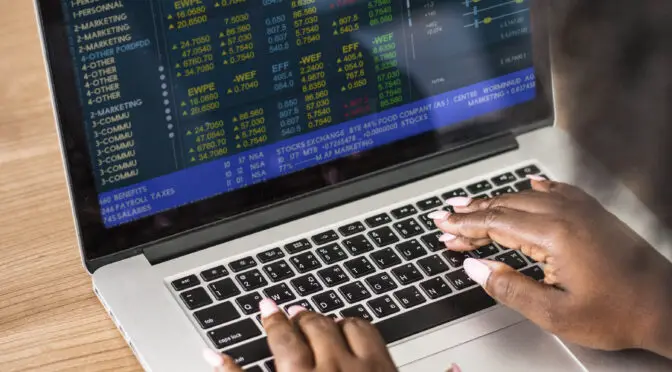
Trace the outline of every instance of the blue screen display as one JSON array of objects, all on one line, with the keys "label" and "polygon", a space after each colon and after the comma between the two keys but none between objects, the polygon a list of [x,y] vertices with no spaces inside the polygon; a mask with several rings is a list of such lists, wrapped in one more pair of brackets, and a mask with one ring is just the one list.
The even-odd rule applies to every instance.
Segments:
[{"label": "blue screen display", "polygon": [[537,96],[532,62],[528,0],[439,1],[373,0],[126,0],[108,1],[64,0],[71,50],[76,64],[79,91],[103,221],[108,228],[262,182],[533,100]]}]

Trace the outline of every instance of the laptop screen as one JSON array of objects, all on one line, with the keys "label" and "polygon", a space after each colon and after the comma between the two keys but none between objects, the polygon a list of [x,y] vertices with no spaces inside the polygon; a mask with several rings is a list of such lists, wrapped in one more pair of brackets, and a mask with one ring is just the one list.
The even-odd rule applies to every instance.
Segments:
[{"label": "laptop screen", "polygon": [[60,4],[63,41],[67,40],[69,70],[62,68],[73,82],[72,97],[56,96],[79,119],[76,125],[61,122],[67,139],[68,130],[81,131],[80,164],[86,163],[89,214],[81,224],[103,231],[133,232],[132,226],[152,226],[152,230],[165,230],[130,241],[142,242],[191,228],[348,180],[440,150],[467,138],[457,133],[461,128],[504,121],[505,113],[533,103],[539,94],[532,51],[530,0],[188,0],[63,0]]}]

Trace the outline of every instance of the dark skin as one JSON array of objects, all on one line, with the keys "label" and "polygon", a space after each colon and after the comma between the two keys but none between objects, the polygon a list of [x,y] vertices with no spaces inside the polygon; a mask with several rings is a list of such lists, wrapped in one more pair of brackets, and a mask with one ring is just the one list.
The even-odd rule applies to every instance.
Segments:
[{"label": "dark skin", "polygon": [[[436,219],[435,223],[445,234],[446,248],[457,251],[470,251],[493,241],[521,252],[545,264],[545,282],[536,282],[500,262],[487,260],[469,260],[464,269],[497,301],[519,312],[544,329],[570,342],[600,350],[645,349],[672,359],[672,325],[667,317],[672,310],[672,264],[616,217],[607,211],[593,198],[578,188],[566,184],[542,180],[533,180],[531,191],[488,199],[473,200],[462,198],[448,201],[457,213]],[[279,311],[263,320],[278,371],[396,371],[382,339],[373,326],[362,320],[348,319],[337,322],[312,312],[302,311],[291,320]],[[219,371],[241,372],[230,358],[224,356]]]}]

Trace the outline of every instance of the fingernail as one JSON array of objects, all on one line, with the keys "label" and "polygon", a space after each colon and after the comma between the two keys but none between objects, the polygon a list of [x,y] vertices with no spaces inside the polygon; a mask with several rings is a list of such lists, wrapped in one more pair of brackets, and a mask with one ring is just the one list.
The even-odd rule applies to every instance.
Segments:
[{"label": "fingernail", "polygon": [[290,318],[295,316],[300,313],[307,310],[307,309],[303,307],[298,305],[295,305],[288,308],[287,311]]},{"label": "fingernail", "polygon": [[445,211],[435,211],[429,214],[428,213],[428,218],[435,220],[443,220],[449,217],[450,215],[451,214]]},{"label": "fingernail", "polygon": [[204,349],[202,353],[202,355],[205,360],[208,364],[214,368],[221,367],[224,365],[224,361],[222,355],[210,349]]},{"label": "fingernail", "polygon": [[461,370],[459,366],[457,364],[453,363],[452,362],[451,368],[447,371],[450,372],[461,372]]},{"label": "fingernail", "polygon": [[279,309],[275,302],[272,300],[267,298],[260,301],[259,306],[262,318],[266,318],[274,314],[279,311]]},{"label": "fingernail", "polygon": [[454,240],[457,238],[456,236],[448,233],[444,233],[439,239],[440,242],[446,242]]},{"label": "fingernail", "polygon": [[489,266],[476,259],[470,258],[466,258],[463,263],[464,270],[471,279],[475,282],[484,287],[488,279],[492,272]]},{"label": "fingernail", "polygon": [[526,177],[531,180],[538,181],[546,181],[546,178],[543,177],[538,175],[527,175]]},{"label": "fingernail", "polygon": [[463,207],[465,207],[469,205],[472,201],[472,199],[467,197],[454,197],[446,200],[446,203],[452,206]]}]

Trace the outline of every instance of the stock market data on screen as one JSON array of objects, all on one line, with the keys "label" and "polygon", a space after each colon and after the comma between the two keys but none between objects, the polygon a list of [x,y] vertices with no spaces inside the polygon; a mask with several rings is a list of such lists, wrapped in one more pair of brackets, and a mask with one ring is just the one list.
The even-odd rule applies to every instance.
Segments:
[{"label": "stock market data on screen", "polygon": [[104,225],[110,227],[271,179],[532,100],[535,96],[535,79],[532,65],[529,0],[73,0],[62,1],[83,116]]}]

